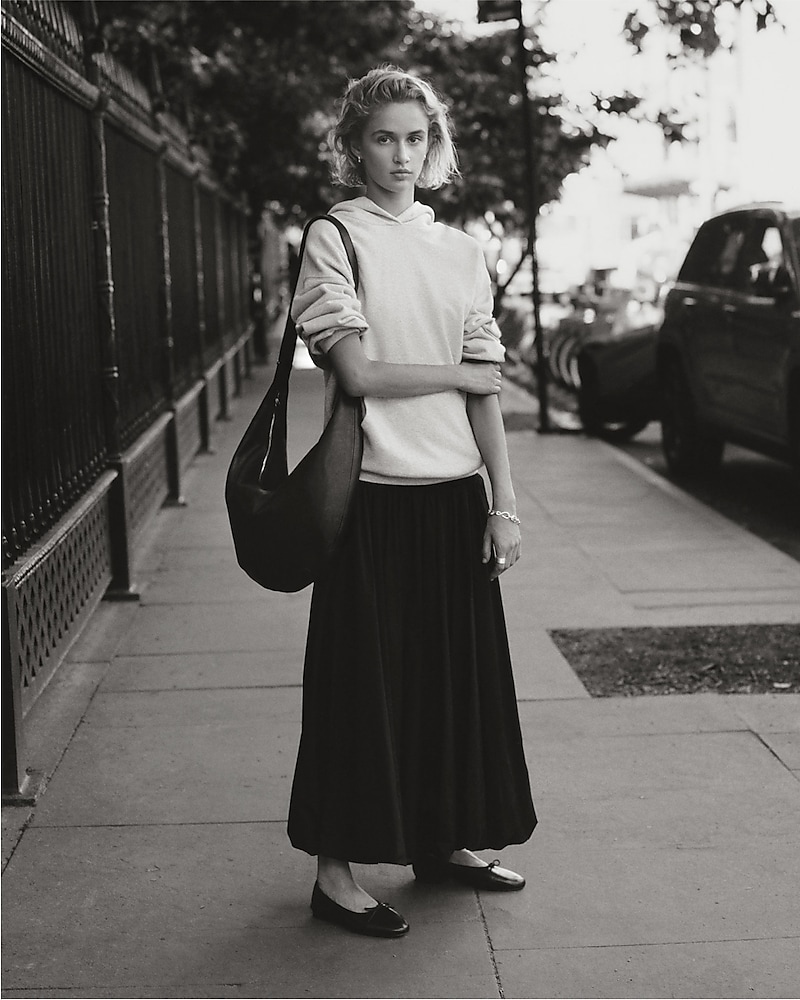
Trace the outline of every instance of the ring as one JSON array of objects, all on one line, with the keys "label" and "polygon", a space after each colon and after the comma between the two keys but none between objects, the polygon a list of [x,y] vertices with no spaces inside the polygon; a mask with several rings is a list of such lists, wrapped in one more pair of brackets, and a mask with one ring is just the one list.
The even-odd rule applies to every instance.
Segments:
[{"label": "ring", "polygon": [[499,564],[505,564],[508,560],[504,557],[497,557],[495,561]]}]

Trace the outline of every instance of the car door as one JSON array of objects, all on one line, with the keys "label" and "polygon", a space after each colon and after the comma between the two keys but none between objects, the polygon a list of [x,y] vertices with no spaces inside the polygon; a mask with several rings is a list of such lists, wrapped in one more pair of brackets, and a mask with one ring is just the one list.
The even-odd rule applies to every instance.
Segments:
[{"label": "car door", "polygon": [[693,394],[702,416],[712,422],[725,424],[729,419],[735,396],[732,384],[736,376],[731,367],[732,333],[728,318],[737,264],[747,231],[747,219],[741,214],[732,214],[709,220],[699,231],[679,276],[681,295],[682,329],[687,375],[695,388]]},{"label": "car door", "polygon": [[749,231],[740,255],[738,278],[741,285],[733,299],[727,314],[731,332],[734,397],[731,413],[736,426],[744,433],[779,441],[786,441],[786,385],[792,328],[797,326],[798,296],[779,221],[774,214],[767,211],[751,215]]}]

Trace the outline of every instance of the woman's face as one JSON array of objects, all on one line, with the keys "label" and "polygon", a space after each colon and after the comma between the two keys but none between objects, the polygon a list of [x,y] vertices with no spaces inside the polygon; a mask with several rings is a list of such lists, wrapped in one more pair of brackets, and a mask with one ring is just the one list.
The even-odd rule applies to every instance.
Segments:
[{"label": "woman's face", "polygon": [[361,156],[367,185],[367,194],[379,203],[387,199],[393,203],[413,200],[414,188],[424,165],[428,149],[429,127],[427,116],[419,103],[412,101],[384,105],[376,109],[367,120],[360,142],[352,146]]}]

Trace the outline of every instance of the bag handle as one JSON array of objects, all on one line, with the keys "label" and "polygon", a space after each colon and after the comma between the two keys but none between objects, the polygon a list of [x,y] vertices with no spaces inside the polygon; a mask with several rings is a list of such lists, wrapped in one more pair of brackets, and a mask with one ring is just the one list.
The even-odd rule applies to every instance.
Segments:
[{"label": "bag handle", "polygon": [[295,325],[291,317],[291,305],[295,295],[307,239],[312,225],[319,220],[325,220],[333,224],[338,230],[344,245],[353,276],[356,292],[359,286],[359,272],[357,258],[350,234],[344,224],[331,215],[319,215],[312,218],[307,224],[304,232],[298,257],[298,268],[291,288],[290,311],[280,348],[278,359],[278,372],[285,371],[285,376],[280,383],[283,387],[287,384],[292,364],[297,335]]},{"label": "bag handle", "polygon": [[339,220],[330,215],[319,215],[312,218],[305,227],[298,258],[298,268],[292,285],[289,311],[281,344],[275,374],[262,406],[272,411],[266,431],[266,451],[260,468],[259,483],[277,481],[288,475],[287,464],[287,411],[289,383],[297,337],[296,327],[291,314],[291,308],[299,279],[300,269],[307,238],[311,227],[317,220],[326,220],[334,224],[341,236],[353,275],[355,290],[359,285],[359,271],[356,253],[348,230]]}]

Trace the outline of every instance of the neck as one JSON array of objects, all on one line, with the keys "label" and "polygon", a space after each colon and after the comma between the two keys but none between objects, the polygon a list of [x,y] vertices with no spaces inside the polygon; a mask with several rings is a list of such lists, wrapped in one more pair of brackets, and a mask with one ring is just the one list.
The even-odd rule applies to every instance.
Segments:
[{"label": "neck", "polygon": [[414,188],[407,192],[392,193],[376,187],[368,182],[366,186],[366,196],[385,211],[397,217],[414,204]]}]

